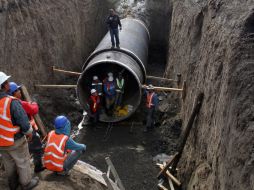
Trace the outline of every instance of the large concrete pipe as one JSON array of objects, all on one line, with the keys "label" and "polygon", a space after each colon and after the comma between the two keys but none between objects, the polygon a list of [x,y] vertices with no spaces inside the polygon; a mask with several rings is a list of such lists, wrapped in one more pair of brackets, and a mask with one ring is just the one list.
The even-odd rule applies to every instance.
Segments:
[{"label": "large concrete pipe", "polygon": [[128,114],[120,117],[113,116],[109,116],[103,112],[100,118],[101,121],[106,122],[115,122],[123,120],[127,118],[133,114],[139,105],[141,100],[142,94],[142,85],[146,79],[146,69],[148,54],[148,46],[150,37],[148,29],[142,21],[130,18],[125,19],[121,20],[124,30],[120,31],[120,48],[111,48],[110,34],[108,32],[96,49],[89,57],[84,64],[82,74],[79,78],[78,82],[77,93],[79,100],[82,106],[86,109],[88,109],[87,105],[87,101],[90,95],[90,89],[93,75],[97,75],[101,81],[107,77],[107,72],[113,72],[115,78],[117,77],[118,73],[122,71],[125,79],[125,91],[123,97],[123,105],[128,105]]}]

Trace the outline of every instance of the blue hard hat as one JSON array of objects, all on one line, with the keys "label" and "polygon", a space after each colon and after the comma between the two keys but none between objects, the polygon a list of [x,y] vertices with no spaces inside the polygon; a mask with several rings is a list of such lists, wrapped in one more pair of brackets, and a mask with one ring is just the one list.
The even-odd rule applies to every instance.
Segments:
[{"label": "blue hard hat", "polygon": [[56,129],[62,128],[65,127],[65,126],[69,121],[66,116],[61,115],[63,116],[58,116],[55,118],[54,125]]},{"label": "blue hard hat", "polygon": [[20,89],[21,86],[19,86],[14,82],[10,82],[9,85],[10,86],[9,93],[10,95],[14,95],[12,94],[19,89]]}]

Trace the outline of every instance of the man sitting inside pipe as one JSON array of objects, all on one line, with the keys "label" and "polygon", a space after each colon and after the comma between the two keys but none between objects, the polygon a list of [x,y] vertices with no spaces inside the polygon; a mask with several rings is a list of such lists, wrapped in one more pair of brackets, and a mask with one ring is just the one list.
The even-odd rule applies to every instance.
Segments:
[{"label": "man sitting inside pipe", "polygon": [[115,102],[116,95],[116,91],[115,82],[113,76],[109,76],[107,81],[104,84],[105,101],[106,103],[106,110],[108,115],[112,116]]},{"label": "man sitting inside pipe", "polygon": [[35,122],[33,116],[38,113],[39,109],[38,104],[35,102],[31,102],[23,101],[20,89],[21,86],[19,86],[14,82],[9,82],[10,86],[9,95],[13,96],[19,100],[23,108],[27,114],[30,121],[30,123],[33,128],[33,135],[31,141],[29,141],[29,150],[33,157],[34,166],[34,172],[37,173],[43,171],[44,169],[42,162],[43,151],[42,144],[40,139],[40,135],[37,133],[39,132],[38,127]]},{"label": "man sitting inside pipe", "polygon": [[[114,9],[110,9],[110,14],[107,19],[106,23],[107,23],[111,38],[112,48],[114,48],[116,44],[117,49],[118,48],[120,48],[119,33],[118,27],[119,25],[121,31],[122,29],[122,27],[121,22],[119,16],[115,13]],[[116,38],[116,43],[115,41]]]},{"label": "man sitting inside pipe", "polygon": [[43,157],[44,162],[44,166],[49,170],[56,172],[56,174],[63,175],[68,175],[68,173],[73,167],[76,163],[80,157],[85,151],[86,149],[86,145],[77,143],[70,137],[71,128],[71,124],[67,117],[63,116],[57,116],[54,122],[55,130],[53,130],[48,134],[48,138],[45,149],[44,158]]},{"label": "man sitting inside pipe", "polygon": [[121,71],[116,79],[116,99],[115,103],[116,107],[122,107],[122,100],[124,92],[125,82],[125,81],[122,75],[122,73]]},{"label": "man sitting inside pipe", "polygon": [[95,89],[92,89],[91,91],[91,95],[89,99],[90,114],[90,118],[92,121],[93,128],[95,129],[96,126],[95,126],[99,120],[100,112],[100,103],[101,105],[100,97]]},{"label": "man sitting inside pipe", "polygon": [[157,109],[159,101],[158,98],[157,94],[155,93],[153,85],[150,84],[147,88],[146,86],[145,96],[146,94],[146,108],[147,112],[146,119],[146,126],[144,130],[144,132],[148,132],[146,131],[151,130],[154,128],[155,118],[155,113]]}]

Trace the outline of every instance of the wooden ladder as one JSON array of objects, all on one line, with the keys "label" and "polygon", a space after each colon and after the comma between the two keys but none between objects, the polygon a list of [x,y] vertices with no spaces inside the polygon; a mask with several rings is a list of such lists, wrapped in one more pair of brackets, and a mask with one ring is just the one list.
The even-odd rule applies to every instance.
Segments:
[{"label": "wooden ladder", "polygon": [[[109,190],[125,190],[125,189],[114,166],[109,157],[106,157],[105,159],[108,166],[108,170],[107,173],[103,173],[102,175],[106,183]],[[114,178],[114,180],[110,179],[110,176],[111,172]]]}]

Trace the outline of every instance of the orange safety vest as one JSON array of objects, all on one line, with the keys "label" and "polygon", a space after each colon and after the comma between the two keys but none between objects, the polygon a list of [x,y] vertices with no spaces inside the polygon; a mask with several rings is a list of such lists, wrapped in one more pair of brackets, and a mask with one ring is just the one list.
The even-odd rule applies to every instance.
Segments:
[{"label": "orange safety vest", "polygon": [[44,160],[44,166],[49,170],[58,172],[63,171],[63,168],[64,162],[67,157],[65,150],[66,143],[69,137],[67,135],[61,134],[60,135],[55,133],[54,129],[53,131],[52,131],[48,134],[48,138],[46,146],[44,153],[43,162]]},{"label": "orange safety vest", "polygon": [[152,105],[152,100],[154,95],[154,91],[153,93],[148,93],[147,96],[147,100],[146,104],[147,108],[150,108],[155,105],[153,103]]},{"label": "orange safety vest", "polygon": [[14,126],[12,123],[11,117],[11,113],[10,109],[12,100],[17,99],[11,96],[6,96],[8,97],[1,98],[0,101],[0,146],[2,146],[6,147],[14,145],[14,135],[18,133],[20,130],[21,129],[17,126]]},{"label": "orange safety vest", "polygon": [[100,100],[99,96],[92,96],[90,97],[92,101],[91,109],[93,113],[97,112]]}]

